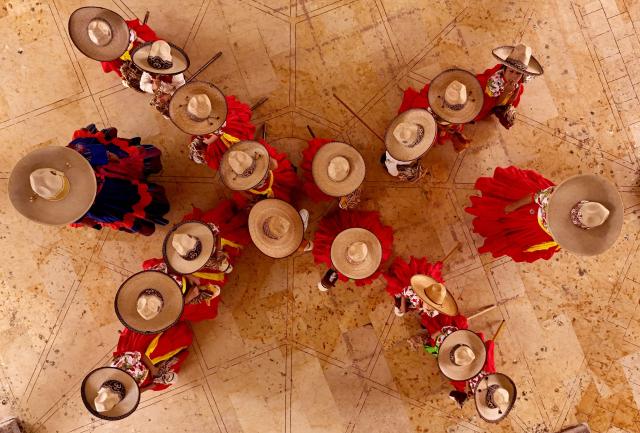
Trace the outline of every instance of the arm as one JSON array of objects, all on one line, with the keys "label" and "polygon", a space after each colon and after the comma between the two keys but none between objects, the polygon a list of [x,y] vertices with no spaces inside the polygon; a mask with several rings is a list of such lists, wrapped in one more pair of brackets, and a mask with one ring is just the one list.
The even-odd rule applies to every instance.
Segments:
[{"label": "arm", "polygon": [[143,72],[143,73],[140,80],[140,89],[146,93],[154,94],[153,84],[153,80],[150,74],[146,72]]},{"label": "arm", "polygon": [[516,210],[521,207],[526,205],[532,202],[532,199],[530,195],[526,195],[528,196],[523,197],[517,201],[512,203],[511,203],[505,207],[505,213],[510,213]]}]

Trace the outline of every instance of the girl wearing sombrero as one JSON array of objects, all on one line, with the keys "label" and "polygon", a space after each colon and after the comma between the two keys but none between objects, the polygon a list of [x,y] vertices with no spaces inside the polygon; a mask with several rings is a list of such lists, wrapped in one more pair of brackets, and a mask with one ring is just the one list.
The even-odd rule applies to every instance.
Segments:
[{"label": "girl wearing sombrero", "polygon": [[500,63],[477,76],[484,92],[484,101],[480,112],[474,120],[481,120],[494,113],[503,126],[508,129],[514,124],[516,117],[516,108],[520,101],[521,96],[524,90],[524,83],[535,77],[543,74],[543,69],[539,62],[532,54],[531,48],[523,44],[519,44],[515,46],[502,46],[493,50],[493,55]]},{"label": "girl wearing sombrero", "polygon": [[479,249],[479,253],[490,253],[495,257],[507,255],[517,262],[532,262],[539,259],[549,260],[561,247],[578,255],[600,255],[614,244],[622,228],[623,220],[623,202],[614,184],[601,176],[592,174],[574,176],[557,185],[533,170],[522,170],[512,166],[505,168],[496,168],[493,177],[480,177],[475,184],[475,188],[481,191],[481,196],[471,196],[471,206],[464,210],[475,216],[473,223],[474,231],[485,238],[484,243]]},{"label": "girl wearing sombrero", "polygon": [[357,286],[367,285],[376,279],[382,272],[381,264],[389,258],[392,252],[393,234],[393,229],[383,224],[380,219],[379,213],[375,211],[358,211],[351,210],[330,213],[321,220],[315,233],[313,253],[315,263],[328,265],[329,269],[318,286],[319,290],[326,291],[335,286],[338,279],[345,281],[351,279],[355,280]]}]

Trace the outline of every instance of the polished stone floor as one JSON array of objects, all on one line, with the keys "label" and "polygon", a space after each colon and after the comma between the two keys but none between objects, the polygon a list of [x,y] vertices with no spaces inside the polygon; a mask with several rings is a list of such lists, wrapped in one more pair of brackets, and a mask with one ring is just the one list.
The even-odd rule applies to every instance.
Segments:
[{"label": "polished stone floor", "polygon": [[[598,433],[640,433],[640,183],[640,0],[225,0],[1,0],[0,13],[1,64],[0,123],[0,415],[18,414],[28,432],[140,432],[241,433],[552,432],[584,420]],[[364,154],[368,167],[363,208],[380,210],[384,221],[395,227],[395,255],[441,258],[459,241],[464,247],[447,262],[444,275],[464,313],[495,302],[499,308],[472,322],[473,329],[491,334],[503,318],[507,325],[497,344],[497,367],[516,381],[521,395],[508,419],[496,426],[481,421],[471,402],[460,411],[448,397],[449,387],[429,355],[410,351],[404,340],[419,328],[414,317],[395,318],[381,278],[365,289],[342,283],[325,295],[314,286],[322,272],[308,255],[280,261],[267,260],[252,247],[246,251],[224,291],[220,315],[215,321],[195,325],[196,341],[178,384],[161,393],[145,393],[137,413],[122,421],[107,423],[90,417],[80,401],[79,384],[87,371],[108,361],[120,327],[113,311],[113,297],[121,280],[139,269],[142,259],[158,256],[166,227],[149,238],[108,231],[47,227],[27,222],[11,208],[6,193],[8,176],[14,163],[31,149],[50,144],[66,145],[73,130],[93,122],[118,128],[122,136],[139,136],[163,149],[164,170],[156,180],[166,187],[173,208],[168,218],[176,222],[192,204],[209,208],[227,193],[213,172],[187,161],[186,136],[148,105],[148,97],[126,89],[71,45],[66,28],[71,11],[85,5],[103,5],[131,18],[151,11],[149,23],[160,36],[184,47],[192,59],[192,72],[218,50],[224,55],[201,75],[251,105],[266,95],[270,99],[254,113],[255,124],[268,123],[269,140],[299,162],[310,124],[318,135],[349,141]],[[470,231],[470,216],[464,213],[475,179],[507,164],[536,169],[556,182],[571,174],[597,172],[615,180],[625,201],[625,225],[618,243],[602,257],[581,258],[562,251],[550,261],[525,264],[478,255],[479,238]],[[406,86],[420,87],[452,64],[479,72],[494,64],[490,48],[521,41],[530,45],[547,72],[527,85],[517,125],[508,132],[492,119],[467,128],[474,146],[459,155],[449,145],[435,147],[423,161],[430,174],[417,185],[392,181],[377,161],[384,144],[378,139],[394,115]],[[333,98],[333,92],[349,103],[377,134],[373,134]],[[317,221],[329,207],[311,206],[312,220]]]}]

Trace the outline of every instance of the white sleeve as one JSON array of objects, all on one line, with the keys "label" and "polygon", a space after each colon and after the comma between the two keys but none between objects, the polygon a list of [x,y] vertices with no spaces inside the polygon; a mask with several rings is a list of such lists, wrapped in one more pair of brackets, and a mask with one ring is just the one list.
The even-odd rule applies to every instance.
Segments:
[{"label": "white sleeve", "polygon": [[177,74],[172,77],[172,84],[174,87],[176,89],[186,84],[185,77],[184,79],[184,74],[180,73],[181,74]]},{"label": "white sleeve", "polygon": [[150,74],[146,72],[143,72],[140,81],[140,89],[144,92],[152,94],[154,93],[153,91],[152,78]]}]

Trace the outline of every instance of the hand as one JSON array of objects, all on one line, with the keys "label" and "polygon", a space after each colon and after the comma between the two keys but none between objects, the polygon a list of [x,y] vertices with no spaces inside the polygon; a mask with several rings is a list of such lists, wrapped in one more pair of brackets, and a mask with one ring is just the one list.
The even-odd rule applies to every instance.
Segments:
[{"label": "hand", "polygon": [[270,166],[270,170],[276,170],[278,167],[278,162],[274,158],[270,158],[269,165]]},{"label": "hand", "polygon": [[407,339],[407,342],[411,351],[417,351],[422,348],[424,344],[424,340],[422,336],[420,335],[415,335]]},{"label": "hand", "polygon": [[214,142],[219,139],[218,135],[214,134],[211,134],[210,137],[205,138],[203,141],[206,145],[208,145]]},{"label": "hand", "polygon": [[507,93],[511,93],[516,89],[517,83],[512,81],[507,81],[505,84],[504,89]]}]

